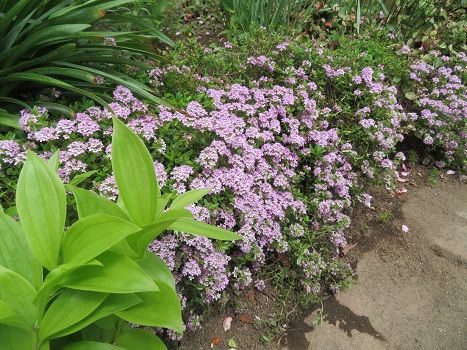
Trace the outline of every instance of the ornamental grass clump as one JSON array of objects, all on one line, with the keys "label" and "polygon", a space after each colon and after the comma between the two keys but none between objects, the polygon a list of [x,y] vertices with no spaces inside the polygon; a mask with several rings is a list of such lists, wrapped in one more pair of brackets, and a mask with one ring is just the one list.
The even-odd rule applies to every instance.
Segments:
[{"label": "ornamental grass clump", "polygon": [[[69,185],[65,187],[56,172],[59,165],[59,153],[55,153],[47,162],[29,150],[17,183],[16,202],[19,222],[1,211],[0,216],[0,285],[0,342],[2,349],[63,349],[67,350],[92,349],[134,349],[143,347],[156,350],[168,349],[154,333],[128,324],[168,328],[180,334],[183,330],[181,306],[172,274],[162,259],[147,250],[147,245],[167,229],[221,239],[239,239],[238,235],[217,227],[193,220],[193,215],[185,207],[199,200],[210,191],[202,189],[186,192],[181,195],[161,195],[151,157],[140,138],[117,119],[113,117],[112,166],[120,198],[117,204],[89,190]],[[73,193],[79,218],[67,227],[67,191]]]},{"label": "ornamental grass clump", "polygon": [[[159,98],[152,94],[151,89],[130,76],[125,68],[151,69],[149,65],[144,63],[144,59],[160,60],[161,56],[155,53],[151,41],[154,37],[138,32],[114,30],[115,26],[122,21],[120,16],[105,13],[134,1],[122,0],[117,1],[103,0],[80,1],[76,0],[0,0],[0,126],[18,127],[16,112],[19,108],[31,108],[38,104],[73,116],[73,112],[62,99],[52,101],[40,95],[40,91],[47,88],[51,90],[53,95],[69,96],[89,98],[104,106],[110,100],[106,92],[112,90],[117,83],[131,88],[136,94],[154,103],[163,103]],[[125,16],[125,23],[141,23],[139,16]]]}]

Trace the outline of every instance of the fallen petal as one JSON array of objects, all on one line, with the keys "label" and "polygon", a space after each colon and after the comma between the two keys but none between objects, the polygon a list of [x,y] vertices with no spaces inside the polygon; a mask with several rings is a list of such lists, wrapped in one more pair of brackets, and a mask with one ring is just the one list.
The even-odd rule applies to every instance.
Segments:
[{"label": "fallen petal", "polygon": [[407,189],[404,187],[400,188],[399,187],[396,191],[396,194],[403,194],[407,192]]},{"label": "fallen petal", "polygon": [[403,224],[401,228],[404,233],[408,233],[409,231],[409,230],[408,226],[404,225]]},{"label": "fallen petal", "polygon": [[232,321],[232,317],[225,317],[223,323],[223,327],[225,332],[226,331],[230,330]]},{"label": "fallen petal", "polygon": [[448,175],[452,175],[455,174],[455,171],[451,170],[447,170],[446,174]]},{"label": "fallen petal", "polygon": [[354,243],[356,244],[348,244],[341,249],[342,253],[344,256],[348,254],[350,250],[351,250],[358,244]]}]

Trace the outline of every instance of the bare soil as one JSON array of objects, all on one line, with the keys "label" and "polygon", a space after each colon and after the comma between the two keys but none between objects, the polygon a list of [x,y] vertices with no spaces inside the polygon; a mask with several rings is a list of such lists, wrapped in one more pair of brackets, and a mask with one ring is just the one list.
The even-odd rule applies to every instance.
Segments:
[{"label": "bare soil", "polygon": [[[341,292],[325,301],[321,325],[288,334],[288,345],[283,349],[294,350],[319,349],[325,350],[416,349],[462,350],[467,348],[467,186],[456,180],[456,175],[443,175],[436,185],[427,184],[427,170],[423,168],[412,169],[408,193],[401,199],[387,197],[387,193],[374,191],[376,216],[362,210],[354,215],[354,223],[350,233],[352,241],[358,244],[349,256],[356,266],[358,282],[351,290]],[[316,311],[296,323],[311,326],[318,316]],[[382,222],[380,214],[391,212],[390,222]],[[403,223],[411,230],[404,234],[401,229]]]},{"label": "bare soil", "polygon": [[[278,291],[268,290],[264,293],[246,293],[238,297],[234,305],[213,308],[206,318],[202,330],[186,333],[179,349],[188,350],[198,350],[211,349],[211,343],[215,338],[213,349],[228,350],[228,340],[234,337],[238,350],[307,350],[316,349],[325,350],[432,349],[467,350],[467,185],[458,181],[458,176],[442,174],[435,185],[427,181],[429,169],[422,167],[413,168],[406,184],[408,191],[403,197],[394,197],[385,189],[377,188],[369,190],[374,197],[372,210],[358,205],[352,214],[352,225],[347,239],[356,245],[346,257],[356,271],[357,281],[352,288],[323,300],[323,310],[317,305],[307,310],[297,310],[297,306],[292,304],[278,305],[276,298]],[[276,326],[281,331],[275,339],[266,343],[261,341],[268,320],[272,320],[277,314],[294,316],[286,325],[281,323]],[[225,333],[222,324],[225,316],[233,316],[232,328]],[[401,225],[408,225],[410,232],[402,233]],[[245,319],[251,319],[255,324],[245,323]]]}]

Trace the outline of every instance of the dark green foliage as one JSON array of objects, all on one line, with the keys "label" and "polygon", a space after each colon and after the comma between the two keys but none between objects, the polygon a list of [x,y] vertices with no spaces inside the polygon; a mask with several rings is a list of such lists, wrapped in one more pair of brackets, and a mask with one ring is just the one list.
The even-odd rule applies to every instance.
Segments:
[{"label": "dark green foliage", "polygon": [[[110,30],[116,20],[115,15],[106,18],[106,12],[115,8],[132,2],[132,0],[121,0],[117,1],[101,0],[84,1],[80,0],[0,0],[0,101],[3,105],[0,109],[0,125],[15,126],[15,118],[9,113],[19,107],[26,108],[37,102],[36,96],[45,87],[52,87],[69,94],[85,96],[104,106],[108,98],[106,92],[117,84],[125,85],[139,96],[155,103],[164,103],[153,94],[149,88],[126,74],[123,67],[146,69],[151,67],[143,61],[150,59],[157,60],[162,58],[153,52],[150,36],[144,34]],[[62,104],[46,102],[48,109],[56,109],[67,114],[72,114],[71,110]],[[129,21],[136,23],[139,17],[125,17]]]}]

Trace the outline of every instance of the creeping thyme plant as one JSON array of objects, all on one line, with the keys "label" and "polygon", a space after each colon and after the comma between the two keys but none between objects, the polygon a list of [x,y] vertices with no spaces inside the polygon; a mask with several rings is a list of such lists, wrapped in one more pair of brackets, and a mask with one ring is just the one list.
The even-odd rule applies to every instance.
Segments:
[{"label": "creeping thyme plant", "polygon": [[[206,48],[192,40],[179,43],[172,55],[173,64],[155,67],[144,76],[157,93],[174,107],[150,107],[137,98],[125,87],[116,87],[111,107],[122,121],[143,138],[153,157],[155,170],[161,186],[166,193],[183,194],[190,190],[210,188],[211,192],[195,205],[187,207],[196,219],[237,233],[244,239],[233,242],[216,242],[204,237],[195,237],[170,231],[150,244],[150,251],[164,261],[172,272],[186,312],[185,326],[190,329],[198,326],[196,311],[200,305],[218,300],[229,287],[239,290],[252,286],[262,290],[265,286],[261,269],[279,256],[286,256],[299,276],[299,287],[310,296],[327,291],[334,292],[351,281],[353,270],[338,256],[347,243],[345,232],[350,223],[349,213],[357,200],[371,207],[371,196],[362,189],[369,183],[378,183],[394,190],[396,172],[408,156],[397,148],[409,134],[428,145],[438,165],[465,171],[466,144],[465,54],[452,52],[449,57],[435,51],[420,56],[417,51],[385,36],[381,45],[369,38],[368,51],[360,40],[350,44],[342,41],[336,45],[321,45],[308,39],[286,39],[259,29],[246,36]],[[80,109],[74,118],[60,118],[43,109],[21,112],[20,124],[28,142],[18,141],[12,133],[0,141],[0,163],[5,174],[15,174],[24,160],[26,149],[33,149],[47,160],[58,147],[62,149],[58,173],[64,182],[79,182],[114,201],[120,194],[110,161],[112,125],[110,110],[92,106]],[[13,185],[1,177],[4,190],[3,202],[11,201],[8,190]]]}]

